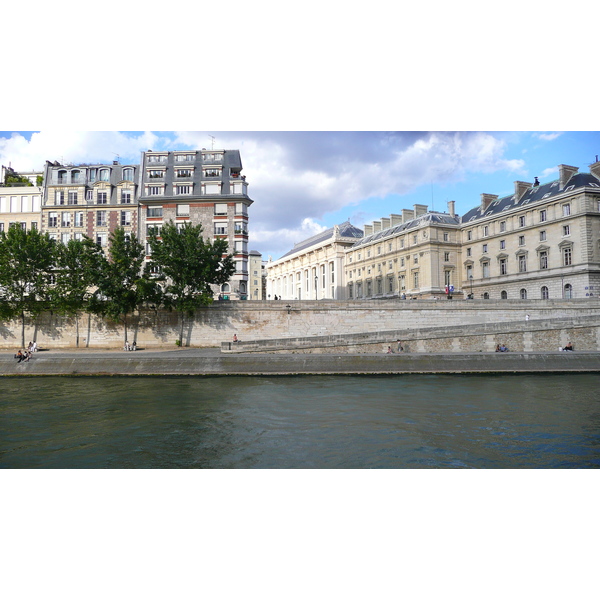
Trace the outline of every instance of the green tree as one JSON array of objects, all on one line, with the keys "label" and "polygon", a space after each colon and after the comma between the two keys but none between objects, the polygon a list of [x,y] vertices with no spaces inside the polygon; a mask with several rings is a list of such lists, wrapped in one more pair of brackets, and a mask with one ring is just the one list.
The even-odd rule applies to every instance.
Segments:
[{"label": "green tree", "polygon": [[2,301],[2,312],[6,318],[20,317],[21,323],[21,346],[25,347],[25,319],[26,313],[35,318],[50,306],[50,295],[55,259],[56,242],[46,233],[42,234],[36,229],[25,230],[15,223],[6,231],[0,232],[0,297]]},{"label": "green tree", "polygon": [[142,267],[145,255],[143,247],[134,234],[126,234],[123,228],[118,228],[110,235],[108,257],[102,255],[100,260],[96,291],[90,301],[90,310],[99,314],[105,315],[117,322],[121,322],[124,327],[124,342],[127,342],[128,328],[128,317],[147,300],[154,297],[153,290],[156,285],[143,274]]},{"label": "green tree", "polygon": [[163,304],[170,309],[174,309],[178,312],[180,324],[179,345],[183,343],[184,320],[186,315],[192,316],[197,308],[210,304],[214,300],[211,285],[221,285],[227,282],[235,272],[235,268],[232,255],[227,254],[228,245],[226,239],[217,239],[213,242],[202,237],[202,226],[185,223],[179,230],[172,221],[162,226],[159,239],[155,232],[151,232],[148,241],[152,251],[152,259],[147,268],[152,271],[161,273],[157,278],[163,285]]},{"label": "green tree", "polygon": [[58,312],[74,316],[76,321],[76,346],[79,347],[79,323],[80,313],[88,307],[89,302],[93,295],[93,290],[97,284],[103,255],[101,248],[88,237],[84,237],[83,240],[71,240],[66,244],[57,244],[56,253],[56,259],[55,284],[51,291],[52,305]]}]

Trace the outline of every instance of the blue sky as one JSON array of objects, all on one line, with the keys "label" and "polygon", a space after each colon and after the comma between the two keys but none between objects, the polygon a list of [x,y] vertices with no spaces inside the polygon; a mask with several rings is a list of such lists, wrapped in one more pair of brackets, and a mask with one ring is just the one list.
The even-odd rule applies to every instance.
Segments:
[{"label": "blue sky", "polygon": [[165,150],[210,147],[220,148],[240,150],[253,204],[251,211],[251,248],[275,259],[287,251],[296,243],[323,229],[349,219],[356,227],[420,203],[432,209],[446,212],[449,199],[455,201],[457,213],[462,214],[479,203],[481,193],[504,195],[512,193],[515,180],[530,181],[537,175],[542,183],[556,178],[558,164],[575,165],[585,172],[600,152],[600,132],[460,132],[278,131],[253,132],[151,131],[62,131],[42,130],[38,132],[0,132],[0,161],[21,170],[42,169],[45,159],[74,163],[109,162],[118,157],[122,164],[139,162],[142,149]]}]

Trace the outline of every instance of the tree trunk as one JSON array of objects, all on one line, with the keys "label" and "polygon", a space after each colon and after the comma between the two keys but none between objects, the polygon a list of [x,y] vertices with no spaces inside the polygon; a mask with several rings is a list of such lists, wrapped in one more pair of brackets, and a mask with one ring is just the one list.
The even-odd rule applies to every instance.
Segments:
[{"label": "tree trunk", "polygon": [[127,341],[127,333],[128,335],[127,326],[127,322],[126,315],[123,320],[124,324],[124,348]]},{"label": "tree trunk", "polygon": [[78,313],[75,314],[76,324],[76,347],[79,348],[79,320]]},{"label": "tree trunk", "polygon": [[183,347],[183,341],[184,321],[184,313],[183,310],[180,314],[180,324],[181,322],[180,328],[179,343],[180,347]]},{"label": "tree trunk", "polygon": [[21,327],[22,331],[21,340],[21,348],[25,349],[25,314],[23,310],[21,313]]}]

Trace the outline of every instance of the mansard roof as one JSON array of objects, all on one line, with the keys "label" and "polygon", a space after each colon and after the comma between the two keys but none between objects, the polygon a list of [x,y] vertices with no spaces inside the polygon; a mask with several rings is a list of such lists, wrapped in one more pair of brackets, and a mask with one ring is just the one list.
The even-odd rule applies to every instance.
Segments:
[{"label": "mansard roof", "polygon": [[447,225],[458,226],[461,218],[445,213],[428,212],[428,213],[406,222],[374,233],[359,240],[352,247],[353,249],[402,232],[417,227],[428,224],[431,225]]},{"label": "mansard roof", "polygon": [[590,187],[600,188],[600,185],[597,178],[590,173],[579,173],[572,176],[562,190],[560,187],[560,183],[558,179],[554,181],[531,188],[526,192],[518,202],[515,202],[516,196],[513,194],[500,198],[490,203],[488,207],[482,212],[481,205],[470,210],[462,216],[461,220],[462,224],[475,221],[490,216],[497,216],[502,213],[511,209],[518,208],[553,198],[559,195],[579,188]]},{"label": "mansard roof", "polygon": [[[280,258],[284,258],[316,245],[321,245],[333,238],[335,233],[335,226],[334,226],[301,242],[295,244],[294,247]],[[339,236],[343,238],[360,238],[364,235],[362,230],[354,226],[348,221],[338,225],[339,232]]]}]

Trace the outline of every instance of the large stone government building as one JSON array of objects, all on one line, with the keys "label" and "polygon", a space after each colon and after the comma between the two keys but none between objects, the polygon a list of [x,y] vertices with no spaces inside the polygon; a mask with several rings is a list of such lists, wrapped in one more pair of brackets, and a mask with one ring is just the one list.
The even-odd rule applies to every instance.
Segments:
[{"label": "large stone government building", "polygon": [[[549,299],[599,296],[600,288],[600,161],[590,165],[590,173],[579,173],[577,167],[559,165],[559,179],[546,183],[516,181],[513,194],[501,198],[491,194],[481,194],[481,203],[460,217],[454,213],[454,202],[448,202],[448,213],[429,211],[425,205],[417,205],[364,226],[364,235],[336,240],[332,230],[298,244],[282,258],[268,263],[268,293],[285,299],[330,298],[353,300],[393,297],[406,298],[430,298],[463,297],[508,299]],[[316,276],[325,267],[327,285],[320,285]],[[340,230],[351,225],[346,223],[335,227]]]}]

